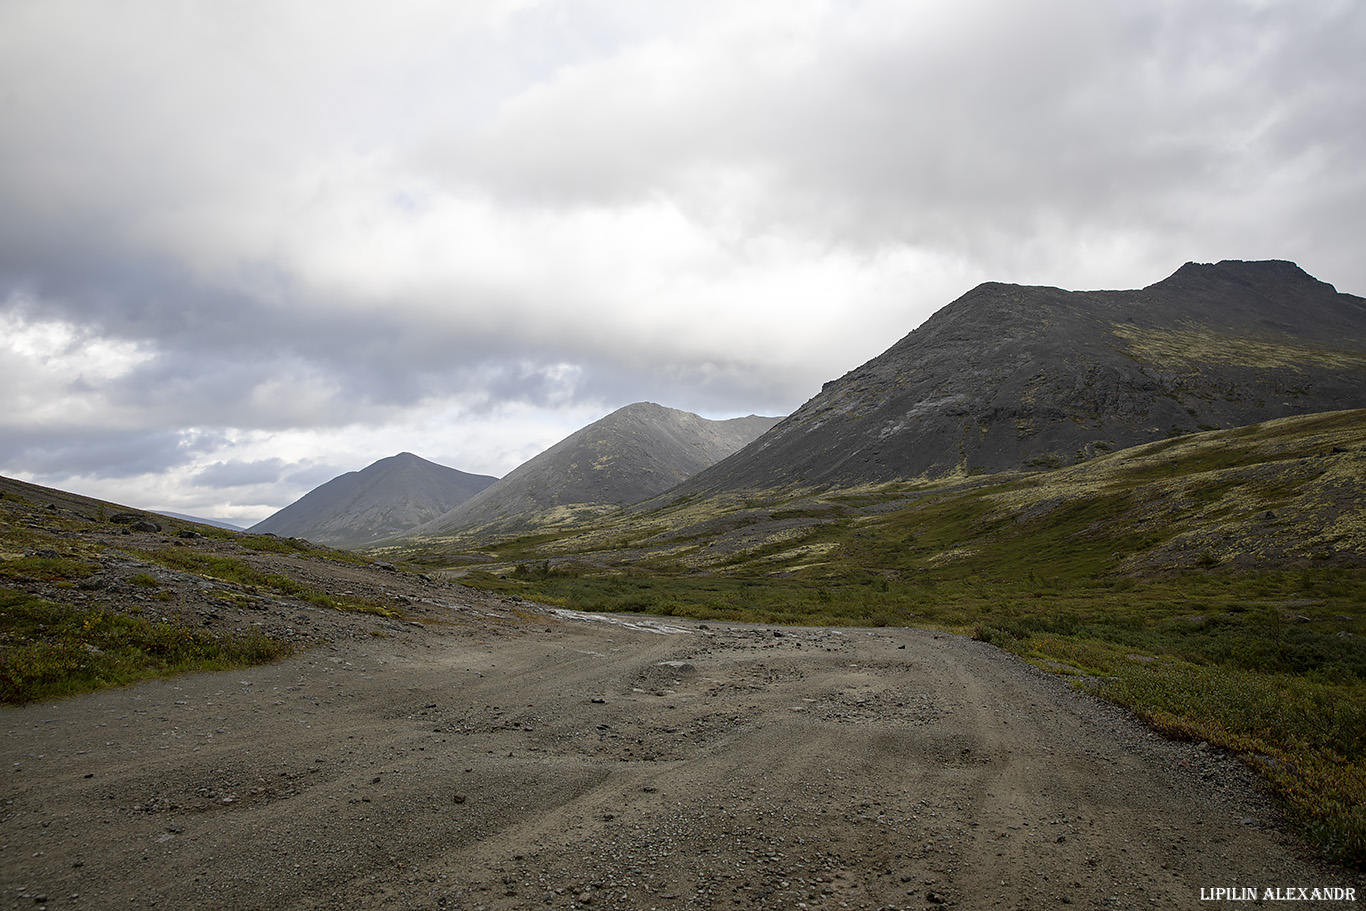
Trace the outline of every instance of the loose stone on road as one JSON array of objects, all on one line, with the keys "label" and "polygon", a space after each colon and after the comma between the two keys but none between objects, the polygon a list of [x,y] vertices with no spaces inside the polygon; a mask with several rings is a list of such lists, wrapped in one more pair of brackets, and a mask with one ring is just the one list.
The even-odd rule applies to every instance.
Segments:
[{"label": "loose stone on road", "polygon": [[528,605],[518,618],[444,624],[437,617],[393,635],[318,647],[274,666],[196,675],[5,711],[2,907],[103,909],[569,909],[1200,908],[1201,889],[1230,884],[1357,887],[1349,874],[1318,867],[1275,826],[1275,816],[1240,763],[1216,751],[1160,738],[1119,711],[980,642],[929,631],[782,628],[537,612]]}]

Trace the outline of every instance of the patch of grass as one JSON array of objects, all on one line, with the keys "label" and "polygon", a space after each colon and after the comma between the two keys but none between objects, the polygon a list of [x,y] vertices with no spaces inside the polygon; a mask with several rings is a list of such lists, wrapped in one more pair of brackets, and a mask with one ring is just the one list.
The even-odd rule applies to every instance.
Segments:
[{"label": "patch of grass", "polygon": [[7,580],[65,581],[82,578],[99,571],[100,567],[96,564],[81,560],[63,556],[47,557],[29,555],[7,560],[0,560],[0,579]]},{"label": "patch of grass", "polygon": [[232,536],[233,540],[243,547],[257,552],[290,553],[306,552],[312,548],[311,544],[303,539],[256,533],[245,533]]},{"label": "patch of grass", "polygon": [[259,553],[295,554],[345,563],[364,565],[370,562],[367,558],[359,554],[315,545],[305,539],[294,537],[282,537],[270,534],[252,533],[232,533],[230,539],[244,548]]},{"label": "patch of grass", "polygon": [[814,518],[819,519],[827,519],[844,514],[848,510],[840,509],[833,504],[818,506],[808,506],[796,508],[770,510],[769,519],[776,520]]},{"label": "patch of grass", "polygon": [[188,671],[223,670],[270,662],[291,653],[291,646],[256,633],[217,636],[199,629],[103,610],[80,610],[55,604],[14,589],[0,588],[0,702],[14,704],[56,698]]},{"label": "patch of grass", "polygon": [[1220,744],[1252,758],[1279,792],[1293,822],[1334,861],[1358,868],[1366,867],[1366,684],[1330,685],[1287,674],[1268,673],[1211,665],[1201,666],[1178,660],[1167,660],[1119,669],[1100,689],[1101,694],[1134,710],[1156,727],[1174,736]]}]

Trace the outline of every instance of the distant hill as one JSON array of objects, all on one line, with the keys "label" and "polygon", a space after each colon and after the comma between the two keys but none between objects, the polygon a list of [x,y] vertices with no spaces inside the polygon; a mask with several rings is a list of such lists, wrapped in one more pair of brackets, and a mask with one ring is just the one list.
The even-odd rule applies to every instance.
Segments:
[{"label": "distant hill", "polygon": [[154,510],[157,514],[169,517],[212,526],[237,531],[243,531],[245,527],[225,519],[207,518],[173,512],[161,510]]},{"label": "distant hill", "polygon": [[679,485],[678,494],[799,486],[830,488],[915,478],[1069,465],[1104,452],[1195,431],[1235,427],[1281,417],[1366,406],[1366,301],[1311,277],[1293,263],[1224,261],[1214,265],[1187,263],[1169,278],[1141,290],[1072,292],[1054,288],[985,283],[952,302],[881,355],[831,383],[788,418],[739,452]]},{"label": "distant hill", "polygon": [[354,548],[401,534],[452,509],[492,485],[497,479],[491,476],[470,474],[431,462],[406,452],[376,462],[362,470],[343,474],[314,489],[299,500],[250,528],[254,531],[302,538],[336,547]]},{"label": "distant hill", "polygon": [[775,425],[781,418],[753,416],[718,421],[651,403],[637,403],[622,408],[576,432],[508,474],[505,478],[433,521],[413,530],[416,535],[440,534],[486,526],[503,529],[543,525],[557,525],[644,500],[662,492],[735,451]]}]

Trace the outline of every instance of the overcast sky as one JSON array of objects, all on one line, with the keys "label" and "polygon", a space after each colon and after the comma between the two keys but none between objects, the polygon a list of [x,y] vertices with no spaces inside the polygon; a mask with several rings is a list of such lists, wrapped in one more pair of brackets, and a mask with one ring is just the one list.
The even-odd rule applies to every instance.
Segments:
[{"label": "overcast sky", "polygon": [[430,2],[0,0],[0,473],[132,505],[254,522],[334,476],[404,450],[462,470],[500,476],[573,431],[621,406],[644,399],[714,417],[787,413],[982,280],[1083,289],[1145,287],[1192,260],[1288,258],[1342,290],[1366,296],[1366,5],[1354,0],[1134,2],[979,0],[715,0],[434,0]]}]

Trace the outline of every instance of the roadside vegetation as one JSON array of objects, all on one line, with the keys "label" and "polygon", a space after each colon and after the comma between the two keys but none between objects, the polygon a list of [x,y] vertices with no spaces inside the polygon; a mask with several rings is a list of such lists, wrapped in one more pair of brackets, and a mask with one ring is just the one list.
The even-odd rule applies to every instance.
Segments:
[{"label": "roadside vegetation", "polygon": [[217,635],[173,623],[148,620],[132,614],[102,609],[82,610],[56,604],[15,589],[0,587],[0,703],[15,704],[66,696],[189,671],[224,670],[268,662],[290,653],[291,646],[259,634]]},{"label": "roadside vegetation", "polygon": [[[257,631],[210,630],[178,617],[176,587],[159,577],[157,567],[229,585],[215,596],[226,601],[256,602],[283,597],[330,609],[395,617],[395,611],[380,602],[344,592],[324,591],[281,574],[257,570],[244,557],[252,553],[276,553],[349,564],[370,562],[360,555],[318,547],[300,539],[245,533],[157,518],[168,527],[186,527],[213,544],[215,553],[166,537],[160,546],[108,547],[87,534],[93,529],[106,536],[119,533],[107,520],[121,510],[108,504],[55,490],[35,501],[33,488],[0,479],[0,703],[16,704],[71,695],[189,671],[223,670],[270,662],[291,653],[295,646]],[[128,574],[121,580],[134,594],[90,599],[90,603],[57,603],[106,569],[107,559],[117,551],[117,560],[137,559],[147,564],[147,570]],[[106,581],[89,585],[92,592],[103,591]]]},{"label": "roadside vegetation", "polygon": [[422,566],[459,566],[464,583],[572,608],[778,624],[926,627],[961,632],[1020,656],[1130,709],[1170,736],[1202,741],[1236,752],[1261,772],[1292,824],[1334,861],[1366,869],[1366,495],[1366,414],[1352,412],[1196,435],[1115,453],[1078,466],[1034,473],[817,494],[796,492],[722,503],[677,502],[587,528],[487,543],[478,553],[457,558],[448,542],[404,555]]}]

